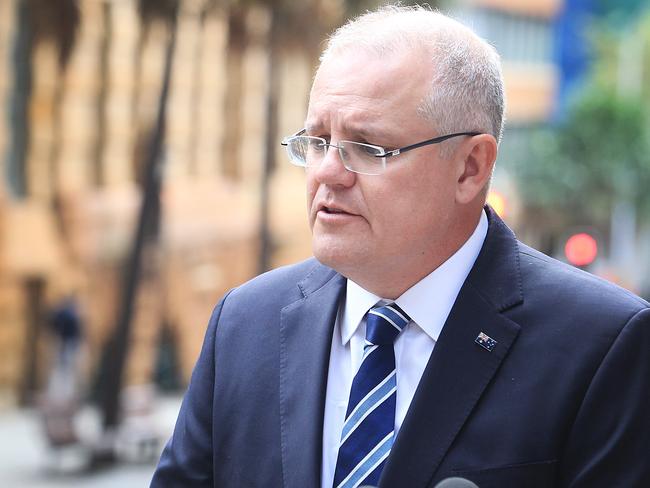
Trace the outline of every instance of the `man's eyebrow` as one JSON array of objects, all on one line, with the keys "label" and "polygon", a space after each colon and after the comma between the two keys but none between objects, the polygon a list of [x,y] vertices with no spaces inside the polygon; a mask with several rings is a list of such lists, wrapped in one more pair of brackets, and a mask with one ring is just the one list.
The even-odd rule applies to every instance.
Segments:
[{"label": "man's eyebrow", "polygon": [[306,132],[306,133],[311,134],[318,132],[320,132],[323,126],[323,124],[317,122],[317,123],[305,121],[304,125],[303,126]]},{"label": "man's eyebrow", "polygon": [[[365,139],[386,138],[385,134],[375,128],[368,128],[366,124],[347,124],[343,123],[343,133],[348,135],[347,137],[355,138],[356,137]],[[321,122],[311,122],[305,121],[304,127],[307,134],[311,134],[322,133],[324,126]]]}]

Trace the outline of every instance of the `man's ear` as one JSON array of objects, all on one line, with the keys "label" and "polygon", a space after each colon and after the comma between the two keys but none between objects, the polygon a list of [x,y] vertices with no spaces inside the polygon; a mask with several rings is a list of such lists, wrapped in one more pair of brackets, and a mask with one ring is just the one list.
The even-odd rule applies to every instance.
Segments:
[{"label": "man's ear", "polygon": [[480,134],[465,141],[458,147],[454,158],[458,163],[458,176],[456,188],[456,202],[462,204],[467,204],[474,200],[483,190],[489,182],[494,166],[497,154],[497,143],[495,138],[489,134]]}]

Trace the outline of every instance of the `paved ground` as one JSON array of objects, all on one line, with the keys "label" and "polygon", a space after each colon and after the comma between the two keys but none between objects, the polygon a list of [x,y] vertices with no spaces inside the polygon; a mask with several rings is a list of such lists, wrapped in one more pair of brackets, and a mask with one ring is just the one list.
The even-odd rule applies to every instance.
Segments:
[{"label": "paved ground", "polygon": [[[91,473],[86,473],[81,469],[88,460],[90,450],[86,448],[67,449],[56,455],[49,449],[44,438],[40,416],[35,410],[27,409],[19,410],[15,409],[0,412],[0,488],[75,488],[79,487],[96,488],[131,488],[148,487],[155,464],[153,460],[138,459],[133,450],[133,445],[125,444],[122,451],[125,460],[115,466]],[[167,439],[171,433],[180,404],[180,397],[167,397],[157,401],[153,415],[149,418],[151,427],[161,439]],[[97,437],[99,422],[98,413],[91,408],[85,408],[81,414],[78,422],[83,439],[88,443]],[[159,446],[153,448],[151,458],[157,458],[165,442],[161,442]]]}]

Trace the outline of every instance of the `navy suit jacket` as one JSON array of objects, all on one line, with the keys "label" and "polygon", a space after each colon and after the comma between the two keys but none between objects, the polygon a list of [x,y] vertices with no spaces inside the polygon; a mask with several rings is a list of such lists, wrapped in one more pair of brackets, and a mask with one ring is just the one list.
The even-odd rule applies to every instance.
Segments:
[{"label": "navy suit jacket", "polygon": [[[431,487],[448,476],[462,476],[484,487],[650,487],[650,308],[647,302],[620,288],[554,260],[518,242],[510,230],[488,208],[489,228],[484,247],[460,292],[433,351],[381,477],[380,487]],[[317,487],[320,483],[323,417],[330,346],[339,301],[345,292],[345,278],[313,259],[270,272],[229,292],[215,308],[173,435],[163,453],[152,482],[152,487]],[[491,352],[474,342],[481,331],[498,342]]]}]

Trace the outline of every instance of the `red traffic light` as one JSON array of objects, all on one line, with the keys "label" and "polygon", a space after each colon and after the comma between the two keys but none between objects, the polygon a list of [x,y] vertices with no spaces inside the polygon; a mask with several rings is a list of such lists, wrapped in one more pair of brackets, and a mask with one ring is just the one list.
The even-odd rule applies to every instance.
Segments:
[{"label": "red traffic light", "polygon": [[591,264],[596,258],[598,251],[598,247],[596,239],[588,233],[578,233],[569,237],[565,245],[565,254],[569,263],[575,266],[585,266]]}]

